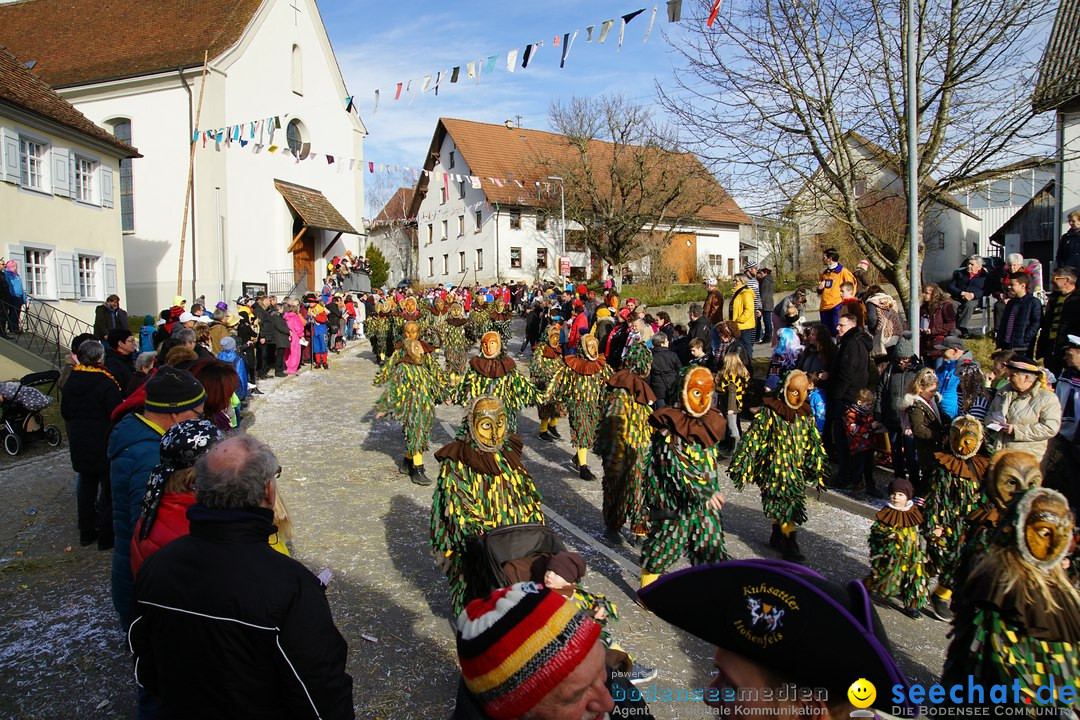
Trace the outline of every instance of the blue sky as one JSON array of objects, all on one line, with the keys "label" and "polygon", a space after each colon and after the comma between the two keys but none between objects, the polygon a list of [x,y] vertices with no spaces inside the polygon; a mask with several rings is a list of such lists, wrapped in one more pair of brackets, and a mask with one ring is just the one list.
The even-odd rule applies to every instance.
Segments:
[{"label": "blue sky", "polygon": [[[606,93],[623,93],[641,104],[656,103],[655,82],[671,82],[673,54],[665,36],[677,39],[696,0],[684,0],[682,23],[667,23],[665,0],[651,0],[647,6],[640,0],[549,0],[529,3],[510,0],[474,0],[467,2],[321,0],[319,6],[348,88],[357,100],[360,114],[370,133],[365,140],[365,157],[370,161],[414,167],[421,165],[439,116],[495,123],[520,115],[523,127],[548,130],[548,108],[552,100]],[[460,81],[453,86],[445,79],[437,97],[433,92],[416,93],[414,99],[391,100],[395,84],[429,75],[461,65]],[[465,78],[465,64],[498,54],[495,72],[472,81]],[[580,29],[564,69],[559,68],[561,48],[553,47],[552,38]],[[616,49],[621,16],[644,7],[646,11],[628,23],[621,52]],[[520,67],[524,46],[541,41],[545,43],[527,68]],[[596,43],[602,21],[615,18],[616,22],[603,45]],[[517,70],[506,72],[506,52],[518,48]],[[642,44],[654,3],[659,8],[648,43]],[[383,91],[378,112],[372,112],[376,87]],[[595,25],[592,43],[585,43],[587,25]]]}]

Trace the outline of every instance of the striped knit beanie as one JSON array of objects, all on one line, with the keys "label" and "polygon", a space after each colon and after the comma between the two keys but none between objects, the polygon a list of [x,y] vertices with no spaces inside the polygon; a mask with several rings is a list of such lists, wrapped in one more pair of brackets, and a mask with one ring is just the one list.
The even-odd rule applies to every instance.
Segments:
[{"label": "striped knit beanie", "polygon": [[485,598],[472,601],[458,617],[457,650],[465,684],[488,716],[496,720],[509,720],[529,711],[576,668],[590,652],[600,635],[600,626],[578,610],[574,604],[560,595],[532,582],[522,582],[496,591]]}]

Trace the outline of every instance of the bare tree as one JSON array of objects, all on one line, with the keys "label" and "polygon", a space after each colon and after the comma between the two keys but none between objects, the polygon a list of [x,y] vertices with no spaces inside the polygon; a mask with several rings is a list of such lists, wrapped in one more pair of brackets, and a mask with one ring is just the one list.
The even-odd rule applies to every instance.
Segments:
[{"label": "bare tree", "polygon": [[[648,110],[619,95],[572,99],[568,104],[554,102],[549,109],[551,129],[565,138],[565,149],[534,159],[546,174],[564,177],[566,220],[579,226],[587,246],[604,261],[617,268],[642,256],[645,246],[665,247],[679,228],[708,206],[719,206],[727,199],[721,187],[696,157],[681,150],[673,131],[655,122]],[[548,198],[553,214],[558,212],[560,199],[557,194]],[[621,274],[616,271],[616,282],[621,282]]]},{"label": "bare tree", "polygon": [[[963,189],[973,176],[1018,155],[1031,154],[1034,140],[1045,134],[1049,121],[1034,116],[1030,101],[1042,39],[1055,3],[1051,0],[919,0],[917,8],[917,102],[918,148],[907,148],[905,129],[904,4],[878,0],[742,0],[726,3],[719,21],[710,29],[699,21],[674,47],[687,66],[676,78],[677,90],[659,89],[663,103],[692,138],[699,152],[740,183],[727,185],[737,195],[770,198],[774,211],[812,196],[815,211],[848,228],[854,244],[898,291],[905,307],[911,294],[907,277],[908,247],[876,233],[867,221],[860,185],[866,178],[860,164],[873,159],[902,178],[910,151],[917,155],[921,213],[948,193]],[[892,194],[905,197],[899,181]]]}]

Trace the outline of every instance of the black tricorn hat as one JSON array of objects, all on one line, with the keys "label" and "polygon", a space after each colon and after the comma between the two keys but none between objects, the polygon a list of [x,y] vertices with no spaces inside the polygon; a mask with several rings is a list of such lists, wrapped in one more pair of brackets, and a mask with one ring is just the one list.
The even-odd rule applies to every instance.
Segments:
[{"label": "black tricorn hat", "polygon": [[637,592],[644,606],[661,618],[699,638],[754,662],[800,687],[826,689],[830,700],[846,698],[850,685],[863,677],[874,684],[878,695],[873,705],[891,707],[894,684],[909,688],[908,681],[892,657],[890,645],[863,583],[853,580],[845,588],[800,565],[779,560],[749,559],[697,566],[662,576]]}]

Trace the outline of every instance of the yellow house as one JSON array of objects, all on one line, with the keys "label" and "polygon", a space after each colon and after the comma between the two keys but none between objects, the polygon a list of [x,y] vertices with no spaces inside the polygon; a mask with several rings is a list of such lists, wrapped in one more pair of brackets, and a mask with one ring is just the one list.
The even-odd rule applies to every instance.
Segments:
[{"label": "yellow house", "polygon": [[0,256],[16,263],[28,299],[24,329],[36,338],[20,338],[21,349],[8,342],[1,343],[0,379],[20,374],[20,368],[42,369],[22,350],[29,349],[47,364],[55,364],[61,353],[48,345],[61,347],[94,321],[95,309],[124,286],[120,201],[122,175],[139,152],[117,136],[96,125],[49,88],[18,59],[0,47],[0,219]]}]

